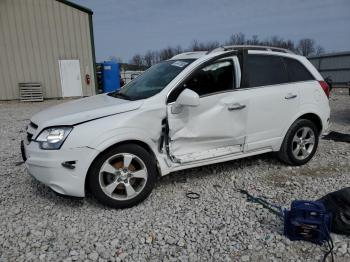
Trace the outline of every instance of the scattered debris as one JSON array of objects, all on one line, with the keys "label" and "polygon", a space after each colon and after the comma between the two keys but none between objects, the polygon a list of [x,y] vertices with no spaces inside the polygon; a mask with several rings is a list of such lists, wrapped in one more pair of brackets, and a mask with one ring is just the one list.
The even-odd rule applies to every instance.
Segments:
[{"label": "scattered debris", "polygon": [[190,191],[186,193],[186,197],[190,199],[199,199],[200,198],[200,194],[199,194],[195,192]]}]

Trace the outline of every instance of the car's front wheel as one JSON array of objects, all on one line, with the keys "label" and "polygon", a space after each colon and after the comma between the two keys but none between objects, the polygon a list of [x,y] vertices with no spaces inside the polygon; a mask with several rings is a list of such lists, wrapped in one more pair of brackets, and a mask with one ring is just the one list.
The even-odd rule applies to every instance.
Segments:
[{"label": "car's front wheel", "polygon": [[88,180],[88,184],[91,192],[95,197],[98,200],[102,203],[115,208],[126,208],[137,204],[145,199],[151,192],[155,184],[157,173],[155,161],[153,157],[143,148],[137,145],[131,144],[125,144],[111,149],[105,152],[95,161],[90,169]]},{"label": "car's front wheel", "polygon": [[318,144],[319,140],[319,133],[315,125],[312,121],[305,119],[299,119],[295,121],[288,131],[285,137],[280,150],[278,153],[278,158],[282,161],[290,165],[302,165],[307,163],[314,155],[317,149]]}]

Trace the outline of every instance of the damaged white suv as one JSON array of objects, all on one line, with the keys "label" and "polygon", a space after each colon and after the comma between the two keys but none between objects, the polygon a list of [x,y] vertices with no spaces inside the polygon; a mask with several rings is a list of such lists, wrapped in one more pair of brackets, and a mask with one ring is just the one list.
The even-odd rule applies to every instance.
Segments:
[{"label": "damaged white suv", "polygon": [[22,152],[27,170],[32,176],[60,194],[83,197],[88,189],[101,203],[118,208],[130,207],[145,199],[153,189],[157,175],[163,176],[174,171],[231,160],[274,151],[282,161],[293,166],[307,163],[313,156],[317,148],[320,134],[328,128],[330,112],[328,97],[329,89],[321,76],[306,58],[292,53],[287,50],[267,47],[231,46],[209,52],[198,52],[184,53],[155,65],[117,92],[99,95],[69,102],[52,107],[33,116],[27,130],[27,139],[22,142]]}]

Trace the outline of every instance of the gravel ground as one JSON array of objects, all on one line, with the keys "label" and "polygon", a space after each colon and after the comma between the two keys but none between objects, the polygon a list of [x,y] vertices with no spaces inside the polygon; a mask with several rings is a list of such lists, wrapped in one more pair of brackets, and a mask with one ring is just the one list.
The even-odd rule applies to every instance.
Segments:
[{"label": "gravel ground", "polygon": [[[280,220],[257,205],[249,202],[236,190],[243,187],[256,195],[265,195],[272,201],[287,207],[293,199],[316,199],[330,192],[350,185],[350,144],[323,140],[320,143],[318,152],[311,162],[299,168],[285,166],[277,161],[269,154],[179,172],[160,178],[151,196],[144,202],[133,208],[124,210],[114,210],[101,205],[90,196],[82,200],[69,199],[58,197],[45,186],[40,184],[27,175],[21,161],[19,146],[20,137],[24,136],[24,129],[31,115],[41,109],[63,101],[48,101],[41,103],[0,102],[0,165],[0,261],[196,261],[320,261],[323,255],[322,249],[318,246],[304,242],[291,242],[282,235],[283,226]],[[332,130],[350,133],[350,98],[346,92],[338,92],[331,97],[332,115]],[[333,234],[336,248],[335,253],[336,261],[350,261],[350,238]],[[186,198],[185,193],[189,190],[200,193],[200,198],[196,200]]]}]

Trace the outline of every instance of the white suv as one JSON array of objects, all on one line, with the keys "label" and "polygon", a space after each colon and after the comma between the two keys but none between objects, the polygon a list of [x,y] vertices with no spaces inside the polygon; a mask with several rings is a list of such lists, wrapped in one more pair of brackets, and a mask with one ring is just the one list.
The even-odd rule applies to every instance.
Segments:
[{"label": "white suv", "polygon": [[184,53],[155,65],[119,91],[64,103],[45,110],[33,116],[27,130],[27,140],[22,142],[22,152],[27,170],[34,177],[60,194],[83,197],[88,189],[102,203],[117,208],[130,207],[145,199],[154,187],[157,175],[163,176],[174,171],[236,159],[273,151],[277,152],[278,158],[290,165],[301,165],[307,163],[315,153],[321,133],[328,128],[330,112],[328,97],[329,89],[321,76],[308,60],[287,50],[267,47],[231,46],[220,48],[210,52],[196,52]]}]

